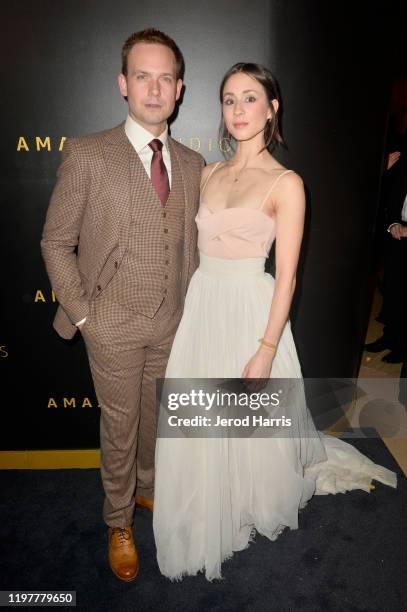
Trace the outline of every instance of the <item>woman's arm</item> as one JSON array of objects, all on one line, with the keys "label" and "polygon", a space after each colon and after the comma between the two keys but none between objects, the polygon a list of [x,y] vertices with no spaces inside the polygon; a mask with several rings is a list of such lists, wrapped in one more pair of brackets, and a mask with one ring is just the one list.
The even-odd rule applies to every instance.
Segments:
[{"label": "woman's arm", "polygon": [[276,266],[275,289],[270,309],[268,323],[264,335],[265,340],[274,344],[278,344],[289,315],[296,284],[296,273],[303,234],[305,210],[305,197],[302,179],[296,174],[291,174],[281,181],[276,199]]},{"label": "woman's arm", "polygon": [[[305,196],[302,178],[295,173],[290,173],[282,179],[274,193],[274,208],[276,219],[276,269],[275,288],[270,309],[268,321],[264,334],[264,340],[277,346],[288,318],[295,289],[296,281],[296,273],[303,234],[305,210]],[[265,345],[259,345],[259,349],[246,366],[243,373],[243,378],[268,378],[276,350]]]}]

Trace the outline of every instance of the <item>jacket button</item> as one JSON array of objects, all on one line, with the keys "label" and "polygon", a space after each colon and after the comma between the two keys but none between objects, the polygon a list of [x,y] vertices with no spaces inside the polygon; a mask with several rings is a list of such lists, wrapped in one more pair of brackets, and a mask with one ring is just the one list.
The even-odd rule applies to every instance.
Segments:
[{"label": "jacket button", "polygon": [[166,249],[164,250],[166,250],[170,249],[169,248],[168,244],[167,246],[166,244],[164,248]]},{"label": "jacket button", "polygon": [[166,281],[168,279],[168,275],[165,275],[164,279],[165,278]]},{"label": "jacket button", "polygon": [[168,233],[168,229],[164,229],[164,233],[167,234]]},{"label": "jacket button", "polygon": [[117,270],[118,266],[118,262],[116,262],[118,261],[114,262],[114,266]]},{"label": "jacket button", "polygon": [[165,260],[165,264],[168,265],[169,264],[169,260],[167,260],[169,259]]},{"label": "jacket button", "polygon": [[101,286],[99,285],[97,285],[97,290],[100,291],[101,291]]},{"label": "jacket button", "polygon": [[166,212],[163,212],[163,218],[166,218]]}]

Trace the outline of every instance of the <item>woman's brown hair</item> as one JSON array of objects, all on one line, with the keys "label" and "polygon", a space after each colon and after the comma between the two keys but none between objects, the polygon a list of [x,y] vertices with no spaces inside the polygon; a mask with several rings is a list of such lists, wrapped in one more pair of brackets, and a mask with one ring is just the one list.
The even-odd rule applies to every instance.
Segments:
[{"label": "woman's brown hair", "polygon": [[[260,64],[239,62],[232,66],[223,77],[220,87],[220,102],[223,103],[223,94],[226,82],[233,74],[244,73],[258,81],[263,86],[272,111],[272,117],[267,122],[264,131],[264,136],[265,146],[263,150],[267,148],[270,153],[279,145],[285,145],[282,135],[281,121],[282,109],[282,103],[279,85],[276,79],[270,70]],[[219,132],[220,141],[230,140],[230,136],[222,116]],[[276,113],[271,102],[275,98],[279,105]]]}]

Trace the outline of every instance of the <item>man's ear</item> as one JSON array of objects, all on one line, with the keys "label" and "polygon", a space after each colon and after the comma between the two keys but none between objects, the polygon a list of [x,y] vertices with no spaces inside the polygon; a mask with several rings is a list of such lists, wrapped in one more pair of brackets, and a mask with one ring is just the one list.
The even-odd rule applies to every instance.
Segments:
[{"label": "man's ear", "polygon": [[182,89],[183,83],[182,79],[178,79],[177,81],[176,90],[176,99],[177,101],[180,97]]},{"label": "man's ear", "polygon": [[120,92],[123,97],[127,98],[127,80],[125,76],[121,73],[120,73],[117,78],[119,88]]}]

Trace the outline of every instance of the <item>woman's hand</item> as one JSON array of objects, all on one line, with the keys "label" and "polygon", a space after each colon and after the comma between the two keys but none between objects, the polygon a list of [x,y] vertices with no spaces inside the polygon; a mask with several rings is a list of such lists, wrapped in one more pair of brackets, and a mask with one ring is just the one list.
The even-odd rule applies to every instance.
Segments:
[{"label": "woman's hand", "polygon": [[265,383],[260,379],[269,379],[273,361],[275,355],[275,351],[261,346],[259,348],[246,365],[242,374],[242,379],[246,380],[246,386],[252,391],[256,391],[264,387]]}]

